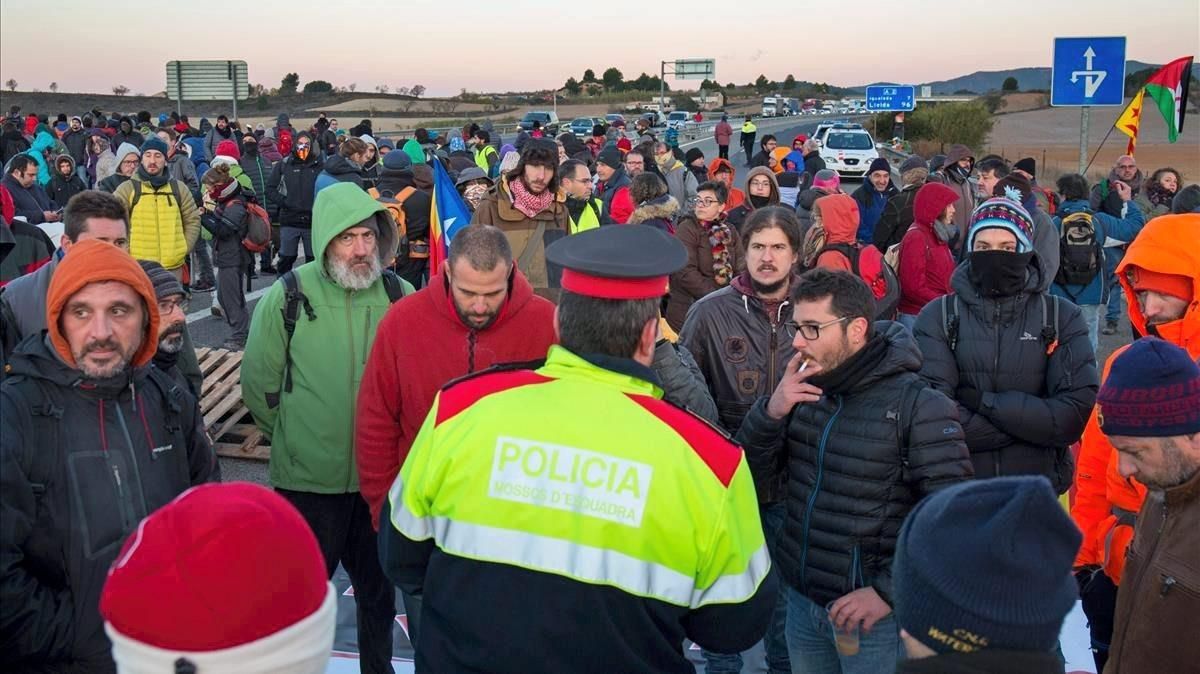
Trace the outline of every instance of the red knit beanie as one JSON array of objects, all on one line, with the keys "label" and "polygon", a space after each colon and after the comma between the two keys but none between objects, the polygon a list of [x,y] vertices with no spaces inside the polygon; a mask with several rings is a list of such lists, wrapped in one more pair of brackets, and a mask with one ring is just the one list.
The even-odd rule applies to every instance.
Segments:
[{"label": "red knit beanie", "polygon": [[241,152],[236,142],[232,140],[222,140],[216,145],[215,154],[218,156],[228,156],[240,161],[241,157]]},{"label": "red knit beanie", "polygon": [[[207,484],[189,490],[142,521],[111,568],[100,599],[100,611],[114,640],[114,654],[119,664],[136,660],[147,652],[203,653],[240,647],[284,631],[318,613],[328,601],[330,612],[335,601],[317,539],[299,512],[285,499],[269,489],[249,483]],[[333,621],[330,617],[327,635],[318,630],[308,641],[328,640],[326,654],[332,641]],[[121,671],[140,671],[126,665]]]}]

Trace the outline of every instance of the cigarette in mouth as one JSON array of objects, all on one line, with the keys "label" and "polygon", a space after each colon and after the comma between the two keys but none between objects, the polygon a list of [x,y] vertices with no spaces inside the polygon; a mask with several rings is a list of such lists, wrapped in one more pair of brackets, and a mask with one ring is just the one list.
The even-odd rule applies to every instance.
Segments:
[{"label": "cigarette in mouth", "polygon": [[802,373],[807,367],[809,363],[810,362],[808,358],[805,358],[802,364],[798,370],[798,373]]}]

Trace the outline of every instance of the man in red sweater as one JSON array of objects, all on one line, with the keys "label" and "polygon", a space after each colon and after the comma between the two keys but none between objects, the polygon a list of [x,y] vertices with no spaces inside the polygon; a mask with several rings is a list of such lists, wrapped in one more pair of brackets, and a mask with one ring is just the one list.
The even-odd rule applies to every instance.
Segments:
[{"label": "man in red sweater", "polygon": [[[358,394],[355,434],[356,459],[361,493],[370,508],[373,524],[378,531],[380,508],[432,406],[437,392],[453,379],[503,363],[518,363],[543,359],[557,339],[554,324],[555,305],[536,294],[525,276],[514,266],[511,248],[502,230],[486,225],[472,225],[454,235],[447,261],[425,288],[396,302],[380,322]],[[401,592],[407,614],[410,642],[417,643],[421,598]]]},{"label": "man in red sweater", "polygon": [[358,396],[356,423],[356,458],[363,498],[367,501],[377,530],[380,507],[440,389],[451,380],[498,364],[541,360],[556,339],[553,303],[535,295],[526,277],[514,267],[511,249],[502,231],[492,226],[474,225],[455,234],[446,263],[425,288],[395,303],[380,323]]}]

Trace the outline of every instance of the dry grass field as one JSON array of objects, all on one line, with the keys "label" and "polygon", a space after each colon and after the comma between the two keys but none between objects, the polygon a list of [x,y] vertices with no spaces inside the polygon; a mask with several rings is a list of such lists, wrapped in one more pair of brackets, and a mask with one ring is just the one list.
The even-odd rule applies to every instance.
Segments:
[{"label": "dry grass field", "polygon": [[[1080,108],[1047,108],[1036,110],[998,115],[987,146],[979,153],[994,152],[1013,160],[1026,156],[1034,156],[1038,161],[1040,178],[1043,183],[1062,173],[1078,170],[1080,115]],[[1170,166],[1182,172],[1186,182],[1200,182],[1200,115],[1193,111],[1185,120],[1184,131],[1173,145],[1167,142],[1165,124],[1157,109],[1146,106],[1135,157],[1145,172],[1164,166]],[[1105,107],[1091,109],[1088,142],[1090,159],[1124,108]],[[1125,150],[1128,137],[1115,129],[1101,149],[1089,173],[1091,179],[1106,173]]]}]

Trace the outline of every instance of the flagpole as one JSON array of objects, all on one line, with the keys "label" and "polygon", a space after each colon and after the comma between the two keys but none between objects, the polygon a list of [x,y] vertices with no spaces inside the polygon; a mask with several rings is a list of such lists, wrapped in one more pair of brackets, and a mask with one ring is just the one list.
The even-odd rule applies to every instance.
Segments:
[{"label": "flagpole", "polygon": [[[1088,171],[1098,156],[1099,153],[1111,135],[1116,126],[1116,121],[1109,128],[1106,134],[1088,162],[1080,173],[1086,177]],[[1135,93],[1134,95],[1118,117],[1117,121],[1120,121],[1128,110],[1137,100],[1139,94]]]},{"label": "flagpole", "polygon": [[1083,171],[1083,175],[1086,176],[1087,172],[1096,159],[1100,151],[1111,135],[1116,126],[1111,126],[1100,144]]}]

